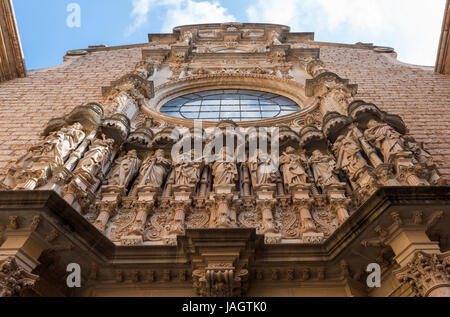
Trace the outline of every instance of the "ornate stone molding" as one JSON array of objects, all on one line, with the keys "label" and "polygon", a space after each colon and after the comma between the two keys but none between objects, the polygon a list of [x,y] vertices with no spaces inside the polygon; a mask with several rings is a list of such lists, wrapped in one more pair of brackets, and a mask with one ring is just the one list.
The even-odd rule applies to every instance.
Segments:
[{"label": "ornate stone molding", "polygon": [[450,252],[442,254],[430,254],[425,252],[419,251],[415,255],[412,261],[406,266],[394,272],[395,276],[401,283],[411,285],[416,296],[429,297],[450,297]]},{"label": "ornate stone molding", "polygon": [[39,278],[38,276],[30,273],[21,268],[17,263],[14,257],[9,257],[0,262],[0,298],[5,297],[18,297],[23,296],[25,291],[32,289],[35,285]]}]

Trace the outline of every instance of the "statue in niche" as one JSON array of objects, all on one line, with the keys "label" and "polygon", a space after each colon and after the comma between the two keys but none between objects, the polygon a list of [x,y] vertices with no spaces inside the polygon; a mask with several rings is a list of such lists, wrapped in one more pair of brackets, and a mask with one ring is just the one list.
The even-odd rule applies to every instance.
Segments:
[{"label": "statue in niche", "polygon": [[338,137],[333,146],[333,151],[338,159],[336,166],[337,169],[341,169],[346,172],[350,179],[354,179],[357,174],[361,171],[369,166],[366,161],[361,152],[360,146],[355,140],[353,136],[353,131],[350,130],[346,135],[342,135]]},{"label": "statue in niche", "polygon": [[112,171],[108,184],[110,186],[117,186],[127,188],[139,169],[141,162],[137,154],[137,150],[131,150],[125,155],[121,157],[117,160],[115,165]]},{"label": "statue in niche", "polygon": [[261,151],[257,149],[255,159],[256,162],[249,162],[248,165],[251,174],[252,180],[253,185],[255,186],[271,184],[275,183],[277,178],[276,174],[276,170],[273,165],[272,160],[268,154]]},{"label": "statue in niche", "polygon": [[74,173],[75,174],[82,174],[88,177],[95,177],[99,172],[104,170],[112,154],[112,147],[114,144],[114,139],[107,139],[103,134],[101,139],[95,139],[92,144],[88,152],[84,156],[80,162]]},{"label": "statue in niche", "polygon": [[306,162],[306,158],[295,153],[295,149],[289,146],[282,155],[280,159],[280,169],[283,175],[284,184],[287,186],[292,185],[302,184],[306,184],[308,176],[304,168],[303,167],[302,162]]},{"label": "statue in niche", "polygon": [[189,46],[192,42],[193,37],[193,33],[189,31],[188,31],[183,34],[183,38],[182,40],[184,44],[184,45]]},{"label": "statue in niche", "polygon": [[149,156],[144,162],[140,171],[140,186],[145,186],[149,185],[155,187],[162,187],[164,179],[172,165],[171,161],[165,158],[165,151],[160,149],[155,152],[153,156]]},{"label": "statue in niche", "polygon": [[192,151],[188,153],[183,153],[178,156],[174,164],[175,174],[175,185],[182,186],[195,186],[200,178],[200,168],[202,164],[201,160],[192,160],[193,155],[193,151]]},{"label": "statue in niche", "polygon": [[385,123],[379,122],[375,120],[370,120],[368,124],[368,129],[364,133],[366,140],[372,142],[382,151],[384,158],[384,163],[390,163],[391,158],[395,155],[405,151],[403,142],[401,134],[394,130],[392,127]]},{"label": "statue in niche", "polygon": [[438,185],[446,185],[446,181],[442,177],[437,168],[432,156],[429,152],[424,149],[423,144],[419,144],[413,137],[409,135],[405,135],[403,138],[406,150],[413,153],[413,164],[420,164],[426,168],[430,170],[430,183],[433,185],[437,184]]},{"label": "statue in niche", "polygon": [[312,167],[315,179],[318,186],[324,190],[330,186],[336,185],[340,185],[341,183],[338,178],[335,172],[336,168],[336,163],[334,159],[329,155],[324,154],[319,150],[314,150],[309,162]]},{"label": "statue in niche", "polygon": [[50,159],[55,165],[59,166],[63,165],[73,150],[75,150],[84,139],[86,135],[81,124],[80,123],[76,123],[69,127],[62,127],[58,132],[53,132],[45,138],[44,142],[41,144],[30,148],[29,158],[35,159],[44,158]]},{"label": "statue in niche", "polygon": [[212,167],[213,170],[214,182],[215,185],[228,185],[233,184],[239,179],[238,174],[238,170],[234,158],[227,153],[227,148],[223,147],[221,151],[221,158],[215,161]]},{"label": "statue in niche", "polygon": [[280,33],[274,30],[274,31],[271,32],[270,37],[270,44],[275,45],[282,45],[282,43]]}]

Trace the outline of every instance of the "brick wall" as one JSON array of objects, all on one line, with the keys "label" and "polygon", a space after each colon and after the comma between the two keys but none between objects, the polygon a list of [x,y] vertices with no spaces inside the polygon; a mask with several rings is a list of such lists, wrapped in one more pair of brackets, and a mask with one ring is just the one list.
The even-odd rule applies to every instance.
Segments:
[{"label": "brick wall", "polygon": [[[39,135],[49,119],[67,113],[75,106],[89,102],[101,101],[101,87],[109,85],[111,81],[132,70],[134,66],[141,58],[141,47],[90,53],[86,56],[73,59],[61,65],[48,69],[30,71],[28,77],[0,84],[0,176],[5,174],[8,167],[18,158],[25,153],[27,147],[39,141]],[[327,63],[328,69],[359,85],[358,98],[375,103],[382,109],[391,113],[401,115],[417,140],[426,144],[426,149],[431,152],[446,178],[450,180],[450,113],[450,76],[435,74],[432,68],[414,67],[399,63],[395,59],[367,50],[332,46],[320,44],[322,60]]]},{"label": "brick wall", "polygon": [[0,178],[17,159],[26,153],[27,148],[37,142],[44,127],[50,118],[61,116],[67,113],[76,106],[90,102],[97,102],[102,101],[101,86],[109,86],[110,82],[133,70],[135,65],[142,57],[141,48],[94,52],[82,57],[73,58],[58,66],[47,69],[28,71],[28,77],[5,82],[0,84]]}]

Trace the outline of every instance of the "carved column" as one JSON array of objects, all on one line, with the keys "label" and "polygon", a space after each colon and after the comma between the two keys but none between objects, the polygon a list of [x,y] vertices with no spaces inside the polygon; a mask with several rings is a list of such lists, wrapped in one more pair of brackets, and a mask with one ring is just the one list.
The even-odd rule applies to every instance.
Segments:
[{"label": "carved column", "polygon": [[125,236],[121,238],[122,244],[127,245],[138,245],[144,243],[144,231],[145,227],[148,217],[154,209],[156,203],[157,197],[161,192],[161,189],[153,186],[145,186],[137,188],[138,200],[135,205],[138,211],[130,232]]},{"label": "carved column", "polygon": [[260,185],[255,189],[256,195],[256,201],[257,207],[260,211],[262,215],[262,224],[261,231],[265,236],[265,244],[277,244],[281,243],[281,239],[282,237],[277,228],[274,218],[274,209],[277,204],[277,200],[275,198],[276,184],[269,184],[265,185]]},{"label": "carved column", "polygon": [[366,154],[370,161],[372,165],[376,168],[383,164],[383,162],[379,156],[378,155],[375,149],[369,144],[365,138],[363,133],[355,126],[352,126],[352,130],[354,135],[358,140],[365,154]]},{"label": "carved column", "polygon": [[231,228],[236,226],[236,217],[232,217],[232,204],[234,196],[233,191],[236,185],[214,185],[215,193],[211,195],[215,203],[213,208],[212,223],[214,228]]},{"label": "carved column", "polygon": [[292,188],[291,191],[292,192],[293,208],[298,212],[300,220],[302,231],[302,238],[305,243],[321,243],[324,238],[324,233],[317,233],[317,228],[311,214],[311,209],[314,203],[314,199],[310,197],[311,187],[310,185],[299,185],[296,189]]},{"label": "carved column", "polygon": [[106,198],[100,202],[98,207],[99,211],[99,215],[94,223],[94,225],[100,232],[105,233],[107,224],[108,224],[110,218],[114,217],[118,211],[118,207],[120,203],[120,198],[121,194],[111,193],[113,195],[107,198],[112,200],[106,200]]}]

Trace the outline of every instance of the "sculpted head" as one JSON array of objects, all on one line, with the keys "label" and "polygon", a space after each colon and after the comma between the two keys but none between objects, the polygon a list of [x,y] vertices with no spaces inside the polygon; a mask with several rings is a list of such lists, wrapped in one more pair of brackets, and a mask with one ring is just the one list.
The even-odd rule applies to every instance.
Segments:
[{"label": "sculpted head", "polygon": [[165,156],[165,154],[164,150],[160,149],[158,149],[157,151],[156,149],[154,156],[160,158]]},{"label": "sculpted head", "polygon": [[377,121],[372,119],[372,121],[371,119],[368,123],[368,127],[369,129],[372,128],[376,127],[381,124]]},{"label": "sculpted head", "polygon": [[295,153],[295,149],[292,147],[290,146],[286,148],[286,153],[289,154],[294,154]]}]

